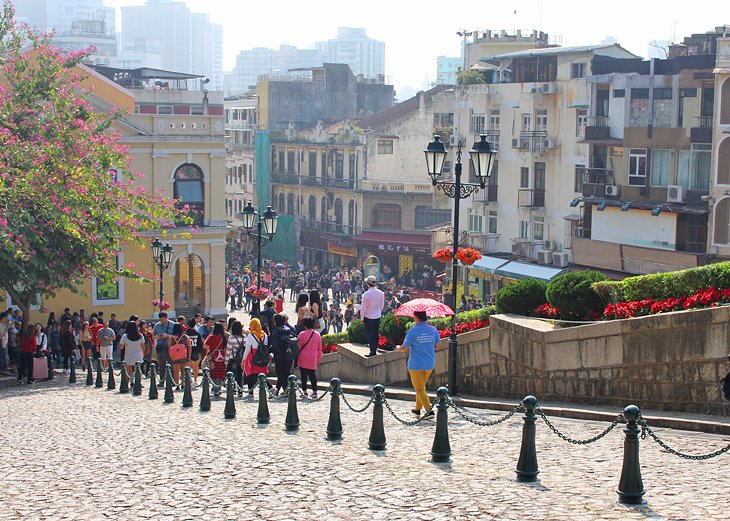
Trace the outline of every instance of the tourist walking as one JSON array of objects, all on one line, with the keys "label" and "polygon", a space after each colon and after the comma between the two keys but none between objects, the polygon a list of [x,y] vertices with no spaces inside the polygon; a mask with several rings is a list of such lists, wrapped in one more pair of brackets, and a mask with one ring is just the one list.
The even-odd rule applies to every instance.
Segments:
[{"label": "tourist walking", "polygon": [[322,338],[318,331],[315,330],[315,321],[313,317],[309,317],[304,320],[305,330],[299,334],[298,338],[299,350],[297,361],[300,371],[303,392],[307,396],[307,381],[310,381],[312,389],[312,398],[317,398],[317,381],[316,370],[323,355],[322,348]]},{"label": "tourist walking", "polygon": [[297,333],[298,333],[304,330],[303,320],[311,315],[311,310],[308,305],[309,298],[307,293],[303,293],[298,296],[297,301],[295,307],[295,311],[297,314],[297,321],[295,326]]},{"label": "tourist walking", "polygon": [[183,382],[182,377],[184,372],[184,368],[189,362],[191,351],[191,347],[189,339],[184,330],[183,325],[179,323],[175,323],[172,330],[171,341],[168,355],[173,367],[173,378],[177,386],[177,390],[181,390]]},{"label": "tourist walking", "polygon": [[426,322],[428,316],[422,311],[414,312],[415,325],[408,330],[402,346],[397,346],[396,351],[409,351],[409,356],[407,366],[412,385],[416,393],[416,404],[412,412],[419,417],[422,409],[426,412],[424,417],[431,417],[435,415],[431,408],[431,403],[426,391],[426,383],[435,366],[435,347],[441,340],[437,329]]},{"label": "tourist walking", "polygon": [[27,384],[33,384],[33,358],[36,348],[36,330],[34,325],[30,324],[29,323],[20,339],[19,366],[17,376],[17,382],[21,383],[23,376],[25,375]]},{"label": "tourist walking", "polygon": [[362,296],[360,311],[368,341],[370,351],[365,357],[371,357],[377,354],[379,330],[380,321],[385,302],[384,293],[376,287],[377,281],[376,277],[371,275],[366,278],[366,282],[368,289]]},{"label": "tourist walking", "polygon": [[245,348],[245,339],[242,322],[235,320],[231,325],[230,332],[227,338],[226,359],[227,357],[227,370],[234,373],[239,395],[243,395],[243,368],[242,370],[243,355]]},{"label": "tourist walking", "polygon": [[125,331],[120,340],[119,345],[124,351],[124,356],[122,360],[124,368],[130,378],[133,373],[136,362],[143,363],[147,354],[147,342],[145,336],[140,331],[138,324],[134,321],[130,321],[126,323]]},{"label": "tourist walking", "polygon": [[156,351],[158,370],[163,371],[167,363],[168,358],[167,357],[171,339],[173,326],[172,322],[168,320],[168,314],[162,310],[159,314],[159,320],[154,326],[152,332],[153,337],[156,342],[155,350]]},{"label": "tourist walking", "polygon": [[203,341],[196,327],[197,323],[195,318],[188,319],[188,321],[186,333],[189,339],[191,348],[190,357],[190,363],[193,382],[193,388],[197,388],[198,382],[199,367],[202,357]]},{"label": "tourist walking", "polygon": [[267,362],[262,365],[263,361],[254,361],[259,358],[256,355],[259,349],[265,350],[268,343],[268,338],[262,327],[258,318],[252,318],[249,324],[249,334],[246,338],[242,367],[245,373],[245,380],[250,395],[252,395],[255,387],[258,375],[262,373],[268,375],[268,361],[272,360],[274,356],[269,353],[267,357]]},{"label": "tourist walking", "polygon": [[215,323],[211,334],[205,338],[204,344],[206,365],[210,368],[210,376],[213,384],[212,389],[214,396],[219,397],[221,394],[221,387],[226,375],[226,369],[227,367],[225,354],[226,346],[226,341],[223,323]]},{"label": "tourist walking", "polygon": [[76,340],[71,325],[71,319],[66,319],[62,325],[62,329],[59,340],[59,344],[61,349],[61,353],[63,360],[63,373],[66,374],[69,368],[69,361],[71,357],[75,355],[76,349]]},{"label": "tourist walking", "polygon": [[271,351],[273,355],[277,377],[275,393],[278,395],[281,389],[287,389],[288,377],[292,371],[292,367],[294,360],[294,355],[291,350],[289,342],[297,339],[297,334],[294,328],[288,324],[288,318],[286,314],[282,313],[274,315],[274,327],[271,336]]}]

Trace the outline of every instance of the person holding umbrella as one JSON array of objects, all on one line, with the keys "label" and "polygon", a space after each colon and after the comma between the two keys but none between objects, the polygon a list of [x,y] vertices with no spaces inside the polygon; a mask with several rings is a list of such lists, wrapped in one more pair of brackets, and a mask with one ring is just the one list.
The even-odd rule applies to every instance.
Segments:
[{"label": "person holding umbrella", "polygon": [[423,408],[425,412],[424,418],[434,417],[434,413],[431,409],[431,403],[426,391],[426,384],[435,366],[435,345],[441,341],[437,328],[426,322],[428,317],[425,311],[414,311],[413,316],[415,320],[415,325],[409,329],[401,346],[397,346],[396,351],[409,351],[407,366],[412,385],[416,393],[416,404],[412,412],[419,417]]}]

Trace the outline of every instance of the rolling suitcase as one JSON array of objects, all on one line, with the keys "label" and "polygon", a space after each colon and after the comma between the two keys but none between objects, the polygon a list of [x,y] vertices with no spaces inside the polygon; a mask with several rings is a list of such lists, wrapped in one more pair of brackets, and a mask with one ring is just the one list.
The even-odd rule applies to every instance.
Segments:
[{"label": "rolling suitcase", "polygon": [[40,358],[36,357],[33,358],[33,371],[32,376],[34,380],[41,380],[48,379],[48,362],[46,356]]}]

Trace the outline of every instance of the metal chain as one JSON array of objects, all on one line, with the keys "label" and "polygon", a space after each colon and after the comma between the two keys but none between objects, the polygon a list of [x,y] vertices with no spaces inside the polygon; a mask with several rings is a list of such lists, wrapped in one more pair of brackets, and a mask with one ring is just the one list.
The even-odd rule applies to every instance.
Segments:
[{"label": "metal chain", "polygon": [[[430,408],[426,411],[424,415],[415,420],[411,421],[407,421],[402,419],[398,417],[391,407],[387,400],[384,397],[384,404],[386,408],[395,419],[400,423],[405,426],[414,426],[420,423],[427,418],[427,414],[433,411],[434,404],[432,403]],[[431,415],[430,418],[434,418]]]},{"label": "metal chain", "polygon": [[273,388],[268,388],[268,398],[272,400],[281,400],[288,399],[289,393],[289,388],[288,386],[284,388],[284,392],[280,395],[276,395],[272,389]]},{"label": "metal chain", "polygon": [[645,420],[642,417],[638,422],[641,426],[642,431],[641,434],[641,439],[646,439],[647,434],[665,450],[671,454],[690,460],[706,460],[721,455],[730,451],[730,444],[729,444],[723,448],[711,453],[702,455],[693,455],[682,453],[670,447],[657,436],[650,428]]},{"label": "metal chain", "polygon": [[450,407],[452,407],[459,416],[468,422],[478,426],[494,426],[502,423],[506,421],[510,418],[517,412],[524,408],[521,404],[515,407],[504,416],[496,420],[480,420],[476,418],[465,415],[466,410],[459,408],[450,398],[446,401]]},{"label": "metal chain", "polygon": [[609,426],[601,433],[589,439],[583,440],[577,440],[569,437],[560,432],[547,418],[542,410],[539,406],[535,409],[546,424],[557,436],[567,442],[578,445],[586,445],[597,441],[604,437],[616,427],[618,423],[623,420],[623,415],[619,414]]},{"label": "metal chain", "polygon": [[[297,389],[302,397],[311,402],[316,402],[321,400],[328,394],[331,389],[331,385],[321,396],[316,397],[318,398],[311,397],[305,394],[300,385],[297,382]],[[312,391],[316,393],[316,390]]]},{"label": "metal chain", "polygon": [[340,388],[339,395],[342,397],[343,401],[350,410],[356,413],[364,412],[371,406],[374,401],[374,396],[371,396],[369,401],[363,408],[359,409],[354,408],[347,400],[345,395]]}]

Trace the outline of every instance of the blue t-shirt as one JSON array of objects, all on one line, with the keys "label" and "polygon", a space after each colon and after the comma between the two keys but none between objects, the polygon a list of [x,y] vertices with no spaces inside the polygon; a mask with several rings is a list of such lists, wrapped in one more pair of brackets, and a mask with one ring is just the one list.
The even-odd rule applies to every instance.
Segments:
[{"label": "blue t-shirt", "polygon": [[406,334],[403,345],[409,347],[409,356],[407,368],[413,370],[433,370],[435,365],[435,345],[441,341],[438,331],[435,327],[425,322],[421,322],[413,326]]}]

